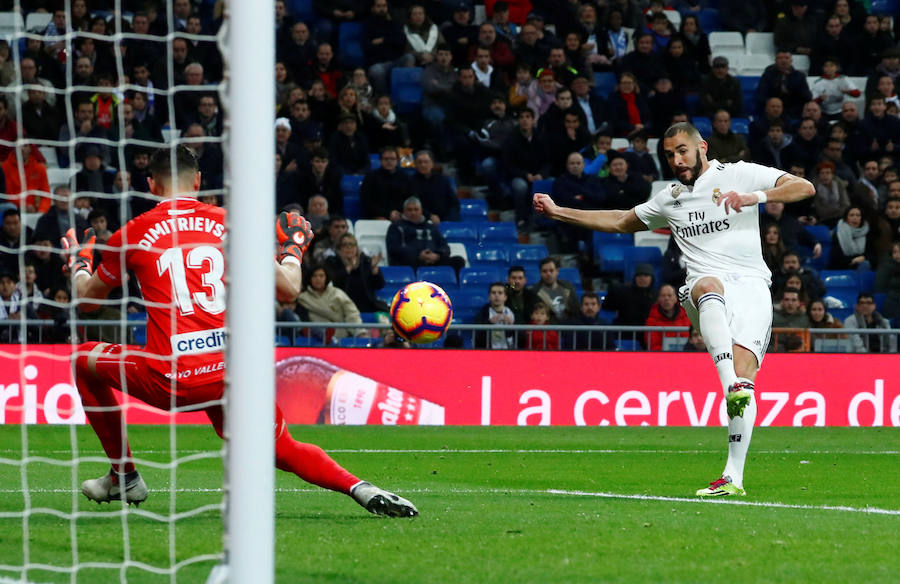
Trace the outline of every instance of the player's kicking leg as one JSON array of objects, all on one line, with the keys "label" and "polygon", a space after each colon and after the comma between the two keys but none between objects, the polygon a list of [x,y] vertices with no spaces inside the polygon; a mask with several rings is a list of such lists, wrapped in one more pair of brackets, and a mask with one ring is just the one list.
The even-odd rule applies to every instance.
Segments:
[{"label": "player's kicking leg", "polygon": [[99,503],[123,500],[129,504],[139,505],[148,497],[148,488],[133,464],[120,406],[111,386],[98,372],[98,361],[102,370],[111,361],[118,361],[122,346],[93,342],[81,344],[75,362],[75,381],[88,419],[112,464],[111,470],[100,478],[86,480],[82,484],[82,492],[89,499]]}]

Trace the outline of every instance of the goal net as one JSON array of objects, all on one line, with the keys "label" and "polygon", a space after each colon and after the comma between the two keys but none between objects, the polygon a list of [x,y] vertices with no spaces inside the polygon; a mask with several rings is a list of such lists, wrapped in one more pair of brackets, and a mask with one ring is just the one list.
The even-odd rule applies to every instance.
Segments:
[{"label": "goal net", "polygon": [[[133,278],[110,293],[94,312],[84,312],[68,277],[63,277],[60,239],[70,227],[80,236],[90,226],[97,232],[94,268],[103,254],[117,252],[124,275],[127,250],[113,249],[106,240],[130,219],[157,206],[147,182],[149,155],[161,148],[183,143],[196,151],[201,173],[200,200],[240,212],[231,185],[246,185],[249,173],[233,167],[229,145],[242,139],[244,149],[271,152],[271,135],[233,126],[230,106],[247,106],[246,96],[235,100],[226,81],[237,72],[229,61],[229,37],[242,16],[222,1],[170,0],[66,0],[54,11],[31,11],[35,3],[15,0],[12,11],[0,13],[0,152],[4,182],[0,197],[3,221],[0,261],[0,572],[0,582],[203,581],[216,566],[231,564],[229,549],[241,535],[228,534],[229,516],[247,517],[240,498],[247,489],[231,469],[234,440],[219,441],[204,414],[171,402],[167,412],[129,397],[125,365],[118,374],[123,391],[116,393],[131,444],[131,458],[151,491],[139,508],[115,499],[101,506],[82,495],[82,482],[109,473],[110,462],[87,421],[71,369],[82,342],[97,341],[126,345],[123,355],[142,354],[147,335],[147,301]],[[229,225],[228,262],[234,271],[251,255],[271,257],[272,209],[264,205],[242,216],[243,232]],[[254,341],[245,358],[260,363],[259,355],[271,357],[271,317],[256,320],[256,330],[244,328],[249,319],[229,309],[230,332],[255,335],[269,323],[269,332],[231,348],[236,353]],[[246,115],[251,125],[264,118],[271,125],[273,92],[262,73],[246,81],[257,90],[260,112]],[[271,424],[244,443],[255,446],[271,447]],[[260,49],[253,66],[271,76],[272,53]],[[235,279],[227,280],[230,307],[234,292],[247,307],[247,288],[235,291]],[[238,380],[246,369],[234,367],[229,354],[229,376]],[[253,1],[252,10],[272,12],[270,3]],[[244,44],[256,28],[245,19]],[[264,179],[256,192],[244,190],[256,199],[268,185]],[[252,388],[263,403],[272,403],[257,386]],[[229,420],[229,439],[241,430]],[[229,400],[257,415],[228,392]],[[233,407],[223,400],[202,405]],[[249,241],[237,256],[233,248]],[[255,306],[271,306],[259,297]],[[266,499],[258,513],[266,516]]]}]

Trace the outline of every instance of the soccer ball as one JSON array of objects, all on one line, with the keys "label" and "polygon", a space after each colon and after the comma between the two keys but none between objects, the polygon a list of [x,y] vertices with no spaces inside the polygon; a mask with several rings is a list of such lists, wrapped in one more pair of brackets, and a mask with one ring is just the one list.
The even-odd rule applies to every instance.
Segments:
[{"label": "soccer ball", "polygon": [[445,333],[451,322],[453,312],[450,299],[442,288],[433,283],[421,281],[409,284],[400,289],[393,298],[390,308],[391,322],[396,333],[412,343],[424,344],[436,341]]}]

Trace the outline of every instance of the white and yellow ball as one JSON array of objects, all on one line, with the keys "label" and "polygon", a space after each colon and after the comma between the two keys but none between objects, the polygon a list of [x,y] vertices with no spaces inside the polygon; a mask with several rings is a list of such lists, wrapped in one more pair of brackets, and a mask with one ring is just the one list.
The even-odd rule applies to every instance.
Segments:
[{"label": "white and yellow ball", "polygon": [[420,281],[406,285],[395,294],[390,307],[391,322],[396,333],[412,343],[421,344],[431,343],[440,339],[451,323],[453,312],[450,298],[441,287],[429,282]]}]

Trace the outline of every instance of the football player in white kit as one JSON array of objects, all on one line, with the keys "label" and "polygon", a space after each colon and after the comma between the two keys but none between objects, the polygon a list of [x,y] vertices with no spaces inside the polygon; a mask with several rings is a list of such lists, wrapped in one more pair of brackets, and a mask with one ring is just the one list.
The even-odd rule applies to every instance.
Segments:
[{"label": "football player in white kit", "polygon": [[728,458],[722,476],[697,492],[698,496],[746,495],[743,485],[744,466],[757,410],[754,394],[754,381],[768,343],[771,330],[772,308],[769,290],[771,274],[763,260],[758,221],[758,204],[770,201],[789,203],[813,196],[815,189],[809,181],[770,167],[744,162],[729,164],[707,159],[707,144],[690,123],[676,123],[665,132],[663,145],[668,164],[678,179],[643,203],[630,210],[580,210],[557,206],[547,194],[534,194],[535,210],[550,218],[605,232],[630,233],[669,226],[683,255],[687,270],[686,286],[681,289],[679,297],[691,320],[699,328],[715,365],[725,394],[728,417]]}]

